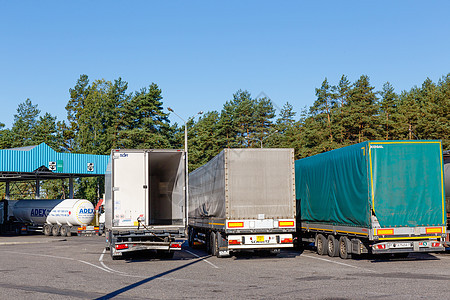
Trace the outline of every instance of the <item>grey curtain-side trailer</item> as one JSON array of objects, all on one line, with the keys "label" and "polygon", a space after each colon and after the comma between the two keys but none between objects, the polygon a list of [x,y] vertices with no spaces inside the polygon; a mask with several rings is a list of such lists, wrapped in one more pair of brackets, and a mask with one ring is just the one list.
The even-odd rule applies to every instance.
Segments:
[{"label": "grey curtain-side trailer", "polygon": [[294,149],[250,149],[225,149],[210,161],[201,167],[189,174],[189,206],[188,241],[190,246],[194,246],[199,243],[206,245],[207,251],[213,255],[220,257],[230,255],[234,252],[245,251],[268,253],[276,255],[282,248],[293,247],[293,234],[295,230],[295,193],[294,170]]}]

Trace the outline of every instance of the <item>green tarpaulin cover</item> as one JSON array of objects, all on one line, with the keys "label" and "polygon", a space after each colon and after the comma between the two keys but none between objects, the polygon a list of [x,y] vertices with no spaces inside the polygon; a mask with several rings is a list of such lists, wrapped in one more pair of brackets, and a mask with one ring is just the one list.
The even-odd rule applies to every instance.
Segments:
[{"label": "green tarpaulin cover", "polygon": [[295,162],[296,176],[296,193],[298,214],[303,222],[313,222],[347,226],[371,227],[371,215],[374,213],[382,227],[409,226],[444,226],[446,221],[445,212],[441,141],[369,141],[346,147],[299,160]]}]

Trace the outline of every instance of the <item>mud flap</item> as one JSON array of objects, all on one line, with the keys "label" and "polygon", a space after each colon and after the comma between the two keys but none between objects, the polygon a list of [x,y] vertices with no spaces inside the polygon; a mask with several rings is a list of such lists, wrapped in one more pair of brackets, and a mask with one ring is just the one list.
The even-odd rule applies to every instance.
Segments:
[{"label": "mud flap", "polygon": [[228,248],[228,242],[224,237],[221,232],[216,232],[217,236],[218,246],[218,257],[223,257],[230,256],[230,252]]}]

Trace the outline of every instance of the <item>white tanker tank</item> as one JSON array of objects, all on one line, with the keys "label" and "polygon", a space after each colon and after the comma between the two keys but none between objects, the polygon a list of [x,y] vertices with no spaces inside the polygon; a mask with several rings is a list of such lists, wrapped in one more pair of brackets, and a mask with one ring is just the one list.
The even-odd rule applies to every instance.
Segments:
[{"label": "white tanker tank", "polygon": [[32,200],[14,200],[8,201],[8,218],[14,217],[15,220],[22,223],[31,224],[35,226],[41,226],[45,235],[71,235],[73,227],[86,226],[94,220],[94,206],[90,201],[82,199],[50,200],[44,200],[34,199]]}]

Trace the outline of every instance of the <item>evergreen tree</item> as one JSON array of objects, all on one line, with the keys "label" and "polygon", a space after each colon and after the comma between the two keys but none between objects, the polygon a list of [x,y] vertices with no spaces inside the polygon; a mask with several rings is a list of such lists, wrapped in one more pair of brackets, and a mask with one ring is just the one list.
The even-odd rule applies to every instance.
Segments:
[{"label": "evergreen tree", "polygon": [[450,135],[448,116],[449,118],[449,109],[450,99],[445,96],[445,79],[441,79],[437,85],[427,78],[423,84],[420,91],[421,113],[420,118],[417,120],[421,138],[426,139],[446,139]]},{"label": "evergreen tree", "polygon": [[417,87],[413,87],[409,92],[404,91],[400,94],[399,98],[398,111],[400,116],[397,122],[396,126],[398,133],[399,139],[405,139],[410,140],[415,139],[419,139],[417,129],[418,121],[420,117],[422,109],[420,101],[420,91]]},{"label": "evergreen tree", "polygon": [[383,85],[383,89],[380,93],[381,97],[380,104],[380,109],[379,122],[381,126],[380,135],[386,140],[398,139],[399,135],[396,125],[400,118],[397,107],[398,101],[398,95],[394,92],[394,88],[388,81]]},{"label": "evergreen tree", "polygon": [[438,82],[438,87],[440,96],[439,100],[435,114],[436,114],[437,121],[440,125],[438,131],[438,138],[442,140],[443,148],[450,150],[450,89],[450,73],[441,78]]},{"label": "evergreen tree", "polygon": [[20,147],[33,145],[37,144],[34,138],[36,134],[35,125],[40,112],[37,105],[33,105],[30,99],[28,99],[23,103],[19,104],[17,110],[17,114],[14,115],[14,122],[11,130],[14,137],[12,147]]},{"label": "evergreen tree", "polygon": [[207,113],[203,116],[193,125],[189,131],[188,146],[189,160],[189,171],[192,171],[206,163],[219,153],[223,149],[217,144],[218,136],[218,123],[220,118],[218,111],[213,111]]},{"label": "evergreen tree", "polygon": [[123,117],[119,124],[118,139],[117,143],[119,147],[128,148],[170,148],[170,144],[168,136],[171,132],[171,128],[169,125],[168,115],[163,112],[162,93],[158,86],[153,82],[148,89],[144,88],[139,92],[135,93],[132,99],[124,105]]},{"label": "evergreen tree", "polygon": [[345,106],[347,105],[351,90],[352,90],[352,85],[345,75],[342,75],[339,82],[337,86],[331,87],[335,97],[336,106],[334,110],[335,138],[336,143],[338,147],[346,146],[351,144],[348,140],[348,136],[345,128],[343,122],[349,112],[348,110],[345,110]]},{"label": "evergreen tree", "polygon": [[251,94],[247,91],[238,90],[233,96],[233,100],[226,102],[221,112],[219,123],[219,137],[218,142],[223,148],[258,147],[259,141],[271,131],[272,124],[272,120],[275,116],[275,110],[270,99],[266,98],[252,99]]},{"label": "evergreen tree", "polygon": [[64,139],[66,142],[66,148],[70,151],[75,150],[75,151],[79,150],[79,146],[76,144],[75,139],[78,134],[79,130],[80,122],[81,115],[83,114],[85,106],[85,102],[88,96],[90,91],[88,75],[81,75],[73,89],[69,89],[70,98],[66,106],[68,125],[64,123],[60,125],[64,133]]},{"label": "evergreen tree", "polygon": [[14,137],[10,129],[4,129],[5,125],[6,124],[0,123],[0,149],[6,149],[11,148],[14,142]]},{"label": "evergreen tree", "polygon": [[274,129],[278,132],[275,134],[273,134],[268,138],[266,143],[271,147],[276,148],[294,148],[297,154],[300,150],[301,146],[300,137],[301,130],[300,123],[295,121],[296,112],[293,110],[293,106],[287,101],[282,108],[278,117],[274,125]]},{"label": "evergreen tree", "polygon": [[342,108],[344,115],[342,121],[342,125],[344,126],[348,140],[352,143],[357,143],[368,140],[378,139],[378,123],[377,114],[378,110],[377,103],[377,98],[374,91],[374,87],[370,86],[369,77],[363,74],[355,83],[349,94],[349,97],[346,104]]},{"label": "evergreen tree", "polygon": [[57,152],[63,144],[62,133],[58,129],[56,120],[57,118],[46,112],[45,115],[40,117],[36,124],[34,129],[35,135],[33,138],[34,143],[37,144],[45,143]]}]

